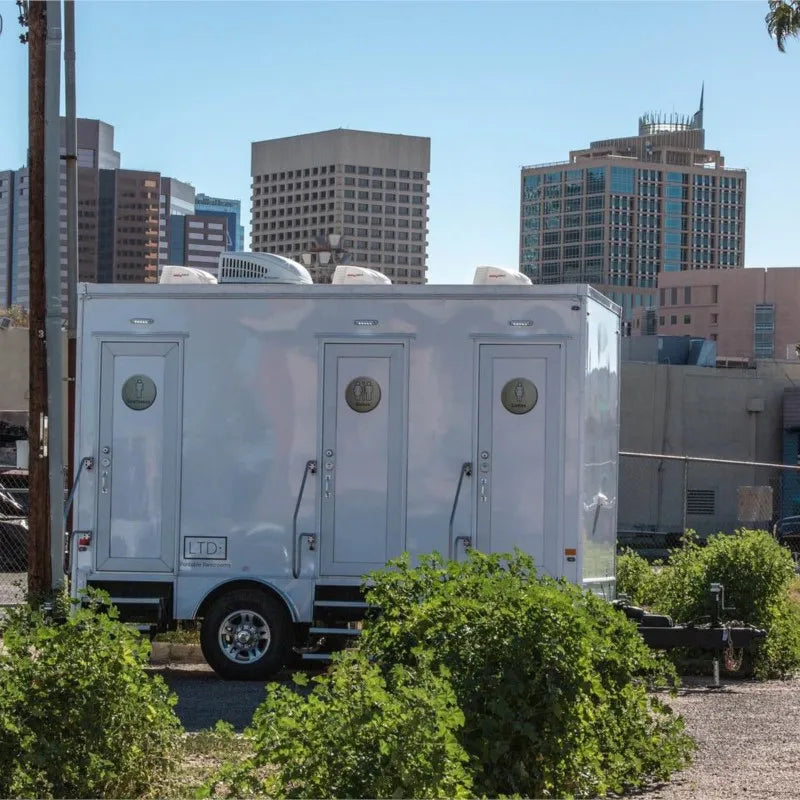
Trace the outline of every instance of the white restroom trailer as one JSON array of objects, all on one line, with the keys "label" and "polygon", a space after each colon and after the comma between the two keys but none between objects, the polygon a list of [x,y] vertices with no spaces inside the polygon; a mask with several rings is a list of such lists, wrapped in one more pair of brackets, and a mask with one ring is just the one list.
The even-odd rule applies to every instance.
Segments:
[{"label": "white restroom trailer", "polygon": [[615,568],[620,328],[619,308],[588,286],[468,286],[300,285],[223,283],[200,285],[80,285],[75,463],[86,463],[75,490],[69,554],[73,593],[91,586],[107,589],[125,617],[164,624],[202,618],[201,638],[207,661],[225,677],[260,678],[280,669],[299,647],[312,657],[314,648],[353,632],[346,622],[363,613],[362,577],[405,551],[415,556],[435,551],[460,560],[469,546],[488,552],[526,551],[543,571],[613,598]]}]

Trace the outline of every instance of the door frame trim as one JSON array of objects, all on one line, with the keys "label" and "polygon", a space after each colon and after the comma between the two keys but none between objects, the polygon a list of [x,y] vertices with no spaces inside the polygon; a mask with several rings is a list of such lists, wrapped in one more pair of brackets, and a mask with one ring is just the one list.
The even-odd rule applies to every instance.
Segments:
[{"label": "door frame trim", "polygon": [[[482,345],[494,346],[556,346],[559,352],[558,358],[560,377],[558,389],[559,399],[559,422],[556,441],[560,442],[555,486],[557,497],[562,499],[557,504],[556,514],[558,530],[549,536],[545,533],[543,545],[544,562],[548,563],[549,554],[555,559],[552,563],[557,564],[559,550],[562,546],[564,523],[565,460],[566,456],[566,415],[565,411],[567,371],[568,365],[567,348],[574,345],[576,337],[564,335],[534,335],[523,338],[519,336],[474,334],[470,336],[474,341],[473,363],[472,456],[477,457],[479,441],[480,371],[480,354]],[[472,521],[471,531],[476,548],[478,544],[478,482],[474,481],[472,487],[471,509]],[[544,569],[545,565],[536,565]]]},{"label": "door frame trim", "polygon": [[[171,570],[154,572],[154,574],[176,576],[180,561],[182,486],[183,446],[185,346],[189,337],[188,333],[174,333],[121,334],[96,332],[91,335],[95,342],[97,363],[97,406],[95,420],[96,439],[94,443],[95,458],[99,459],[102,413],[103,385],[103,376],[102,365],[104,344],[171,344],[177,347],[175,414],[175,434],[177,438],[175,453],[176,462],[173,466],[175,477],[174,485],[176,498],[173,516],[174,535],[173,550],[173,561]],[[98,527],[101,521],[99,484],[97,486],[94,501],[94,518]],[[110,571],[102,570],[98,564],[98,552],[96,548],[94,554],[93,572],[102,575]]]},{"label": "door frame trim", "polygon": [[[400,496],[399,501],[402,512],[401,531],[402,552],[405,548],[407,536],[407,508],[409,425],[409,397],[411,350],[410,345],[415,335],[378,334],[376,335],[339,334],[335,335],[317,335],[317,359],[318,363],[317,378],[318,391],[317,406],[316,456],[322,466],[324,462],[323,444],[325,368],[325,345],[398,345],[402,346],[401,359],[402,390],[399,394],[401,430],[400,455],[402,460]],[[319,469],[316,484],[316,515],[318,536],[322,539],[322,483],[324,470]],[[330,575],[323,575],[322,543],[320,540],[320,554],[317,564],[317,577],[329,579],[338,576]]]}]

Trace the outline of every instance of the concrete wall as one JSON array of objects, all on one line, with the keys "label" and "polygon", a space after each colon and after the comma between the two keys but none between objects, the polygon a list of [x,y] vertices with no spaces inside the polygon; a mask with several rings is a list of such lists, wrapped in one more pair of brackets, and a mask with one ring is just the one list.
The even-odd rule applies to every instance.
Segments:
[{"label": "concrete wall", "polygon": [[[782,398],[784,389],[800,384],[800,364],[760,361],[757,370],[719,369],[638,363],[622,364],[621,431],[620,450],[670,454],[781,463]],[[619,530],[680,531],[683,517],[683,467],[680,463],[624,457],[620,458],[620,489]],[[744,485],[773,485],[775,511],[779,508],[779,474],[777,470],[719,465],[691,464],[688,471],[688,489],[712,490],[716,494],[714,515],[688,515],[687,525],[704,534],[739,527],[737,489]]]},{"label": "concrete wall", "polygon": [[27,328],[11,328],[4,330],[0,330],[0,412],[27,410],[28,406],[28,342],[29,332]]}]

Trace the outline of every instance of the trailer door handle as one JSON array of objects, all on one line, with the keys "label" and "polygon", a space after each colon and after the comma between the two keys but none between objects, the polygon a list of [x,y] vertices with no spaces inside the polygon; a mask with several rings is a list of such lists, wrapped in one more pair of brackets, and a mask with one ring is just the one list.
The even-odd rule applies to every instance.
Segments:
[{"label": "trailer door handle", "polygon": [[[297,579],[300,573],[300,566],[298,557],[299,543],[299,537],[297,531],[297,525],[298,517],[306,485],[307,479],[309,474],[316,474],[317,468],[317,464],[316,460],[310,460],[305,463],[304,471],[293,515],[292,530],[293,547],[292,556],[292,570],[294,578]],[[309,536],[309,534],[301,534],[301,536]],[[316,537],[313,539],[315,544]],[[308,549],[314,549],[314,546]]]},{"label": "trailer door handle", "polygon": [[101,491],[104,495],[108,493],[107,484],[108,471],[103,471],[101,474]]},{"label": "trailer door handle", "polygon": [[472,462],[465,462],[462,464],[449,521],[448,544],[449,556],[450,560],[455,560],[455,549],[457,542],[464,537],[457,537],[456,541],[453,538],[454,521],[464,478],[472,475]]}]

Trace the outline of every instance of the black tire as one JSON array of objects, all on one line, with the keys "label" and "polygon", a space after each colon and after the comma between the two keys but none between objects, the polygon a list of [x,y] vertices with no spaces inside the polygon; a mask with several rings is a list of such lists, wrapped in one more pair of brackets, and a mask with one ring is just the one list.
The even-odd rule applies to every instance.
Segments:
[{"label": "black tire", "polygon": [[233,680],[264,680],[280,671],[286,662],[292,639],[291,619],[283,603],[263,592],[253,589],[239,589],[222,595],[213,602],[202,623],[200,641],[203,654],[208,664],[223,678]]}]

